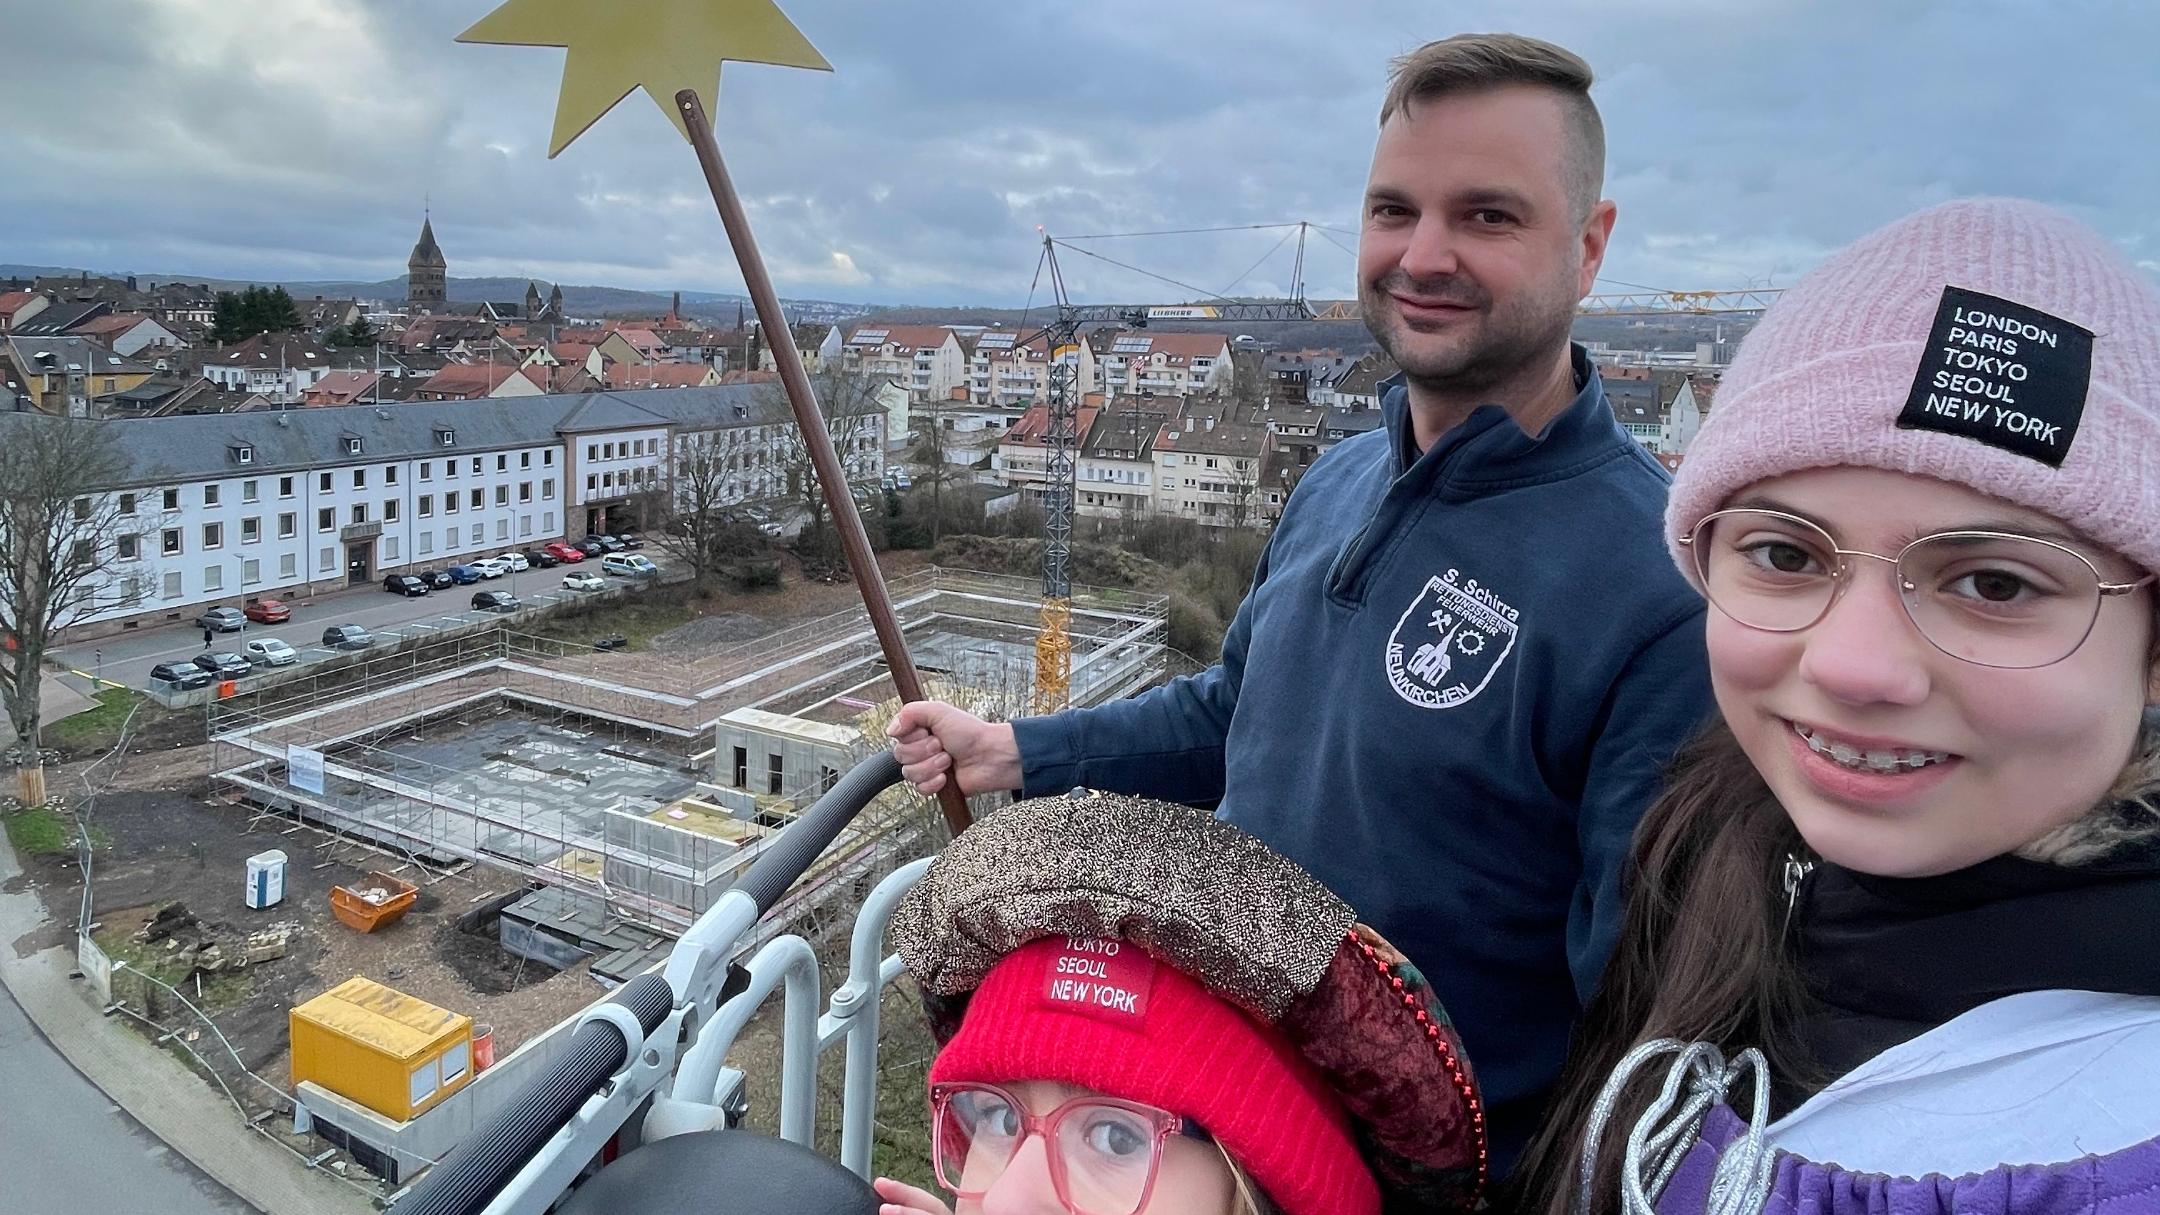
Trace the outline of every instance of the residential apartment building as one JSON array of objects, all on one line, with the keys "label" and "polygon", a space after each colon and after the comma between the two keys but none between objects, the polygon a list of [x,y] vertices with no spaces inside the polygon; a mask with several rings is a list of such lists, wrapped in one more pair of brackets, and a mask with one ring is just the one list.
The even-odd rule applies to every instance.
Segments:
[{"label": "residential apartment building", "polygon": [[946,400],[952,388],[965,382],[968,364],[958,335],[952,330],[941,326],[864,324],[848,332],[841,351],[848,366],[871,376],[889,377],[907,389],[913,402]]},{"label": "residential apartment building", "polygon": [[104,345],[124,357],[141,355],[150,350],[178,350],[190,345],[185,339],[154,318],[140,313],[112,313],[79,325],[73,333]]},{"label": "residential apartment building", "polygon": [[1084,336],[1092,358],[1083,381],[1086,389],[1112,395],[1140,395],[1175,396],[1230,389],[1232,379],[1231,340],[1227,335],[1200,333],[1154,333],[1105,327]]},{"label": "residential apartment building", "polygon": [[[1272,486],[1264,483],[1265,468],[1276,453],[1275,438],[1257,412],[1214,399],[1125,396],[1107,403],[1091,393],[1077,411],[1074,482],[1076,515],[1107,518],[1160,515],[1189,518],[1210,526],[1255,526],[1277,515],[1290,486],[1285,477]],[[1047,404],[1033,405],[1000,443],[992,464],[999,483],[1017,488],[1040,502],[1048,479]]]},{"label": "residential apartment building", "polygon": [[[304,392],[340,366],[328,349],[308,338],[295,334],[261,334],[226,349],[207,354],[202,367],[203,377],[226,391],[256,393],[276,404],[298,404]],[[347,361],[363,357],[356,353],[347,355]]]},{"label": "residential apartment building", "polygon": [[[1047,463],[1049,452],[1049,420],[1047,403],[1038,403],[1027,408],[1018,422],[1005,433],[992,457],[992,468],[999,484],[1021,489],[1029,499],[1040,502],[1047,479]],[[1090,433],[1102,409],[1102,398],[1098,395],[1085,397],[1076,409],[1075,440]]]},{"label": "residential apartment building", "polygon": [[1098,413],[1082,438],[1076,460],[1074,509],[1077,515],[1105,518],[1132,518],[1156,513],[1155,456],[1157,443],[1179,417],[1181,402],[1156,398],[1124,397],[1111,402]]},{"label": "residential apartment building", "polygon": [[1193,409],[1164,431],[1156,446],[1156,511],[1162,515],[1193,519],[1206,526],[1257,527],[1279,512],[1279,503],[1271,514],[1261,475],[1274,447],[1274,438],[1263,424],[1236,418],[1230,406]]},{"label": "residential apartment building", "polygon": [[[641,523],[648,492],[665,488],[673,465],[668,455],[688,436],[727,443],[743,452],[740,498],[772,497],[784,492],[793,425],[785,406],[747,386],[334,407],[104,421],[132,475],[106,491],[126,526],[101,576],[98,610],[69,633],[73,639],[191,618],[207,607],[271,595],[305,597],[378,580],[384,575]],[[849,434],[848,460],[872,484],[882,475],[883,413],[873,408]],[[48,416],[0,414],[0,443],[11,426],[58,424]]]},{"label": "residential apartment building", "polygon": [[58,416],[103,417],[112,412],[113,403],[148,380],[156,370],[147,363],[124,357],[88,338],[68,336],[26,336],[17,334],[0,341],[0,407],[31,409]]}]

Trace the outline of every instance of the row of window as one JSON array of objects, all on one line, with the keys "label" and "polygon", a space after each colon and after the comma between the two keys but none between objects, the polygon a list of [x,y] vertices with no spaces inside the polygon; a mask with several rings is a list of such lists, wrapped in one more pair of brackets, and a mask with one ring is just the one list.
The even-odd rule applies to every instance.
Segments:
[{"label": "row of window", "polygon": [[641,439],[622,442],[592,443],[587,444],[587,458],[588,462],[606,459],[628,458],[659,454],[661,440],[656,439]]},{"label": "row of window", "polygon": [[601,474],[587,474],[587,493],[608,492],[619,488],[627,492],[642,489],[657,483],[659,471],[652,467],[636,467],[616,472],[609,472]]},{"label": "row of window", "polygon": [[[444,479],[456,479],[459,475],[460,460],[456,459],[447,459],[442,461]],[[418,480],[429,481],[433,479],[434,461],[419,461],[417,468]],[[470,458],[470,470],[473,475],[483,475],[485,471],[485,456],[475,456]],[[495,471],[499,473],[509,471],[509,453],[497,453],[495,457]],[[526,470],[532,468],[532,451],[519,452],[519,469]],[[542,467],[553,467],[555,463],[555,451],[550,448],[542,450]]]},{"label": "row of window", "polygon": [[[442,532],[442,546],[445,553],[460,549],[459,536],[469,534],[468,548],[487,544],[485,525],[473,524],[467,533],[453,527]],[[123,579],[118,593],[122,606],[137,606],[147,597],[150,580],[139,575]],[[222,563],[202,566],[201,591],[208,593],[223,592],[226,568]],[[176,601],[185,595],[183,571],[171,570],[162,574],[161,598]],[[250,588],[263,584],[260,559],[248,558],[241,561],[239,587]],[[339,568],[339,547],[325,546],[318,550],[317,573],[334,574]],[[387,567],[403,561],[399,537],[383,537],[379,561]],[[279,556],[279,581],[288,582],[298,578],[298,554],[287,553]],[[416,558],[435,553],[435,532],[423,530],[416,535]],[[518,517],[517,538],[528,539],[536,535],[533,515]],[[510,519],[496,520],[495,539],[502,542],[511,538]],[[555,513],[547,512],[540,517],[539,533],[552,534],[555,529]],[[136,537],[122,537],[122,556],[131,556]]]},{"label": "row of window", "polygon": [[[202,486],[202,506],[215,507],[222,504],[223,483],[211,482]],[[248,479],[240,483],[240,503],[249,504],[260,501],[260,480]],[[118,513],[123,516],[136,515],[140,495],[134,491],[118,494]],[[160,490],[161,510],[172,511],[180,509],[180,491],[177,487]],[[286,500],[297,496],[297,477],[288,475],[278,477],[278,497]],[[350,469],[351,488],[364,489],[370,485],[368,468]],[[381,484],[385,486],[399,485],[399,465],[391,464],[381,468]],[[335,492],[335,474],[324,470],[317,475],[319,492]],[[434,461],[421,461],[418,465],[418,478],[423,481],[433,480]],[[459,460],[443,460],[443,477],[455,479],[459,474]],[[473,475],[484,475],[485,456],[473,456],[470,462]],[[509,457],[506,452],[495,455],[495,471],[509,471]],[[553,449],[542,449],[542,467],[554,467],[555,461]],[[532,451],[519,452],[519,468],[532,468]],[[87,498],[76,502],[77,518],[86,518],[89,508]]]},{"label": "row of window", "polygon": [[[160,535],[160,554],[169,557],[185,554],[182,528],[165,528]],[[201,550],[216,550],[224,546],[225,526],[221,521],[201,524]],[[262,540],[262,517],[252,516],[240,520],[240,543],[247,544]],[[139,536],[127,535],[117,540],[117,557],[122,560],[140,559]],[[335,508],[324,507],[317,510],[316,530],[324,534],[338,529]],[[277,516],[278,538],[287,540],[297,534],[297,514],[289,512]],[[401,500],[395,498],[382,500],[381,521],[392,524],[400,520]],[[368,503],[355,503],[349,507],[349,524],[361,525],[371,521]],[[417,504],[420,518],[433,517],[435,496],[421,495]],[[527,504],[535,499],[533,482],[522,482],[518,487],[518,502]],[[547,502],[555,499],[555,482],[551,477],[540,482],[540,497]],[[458,513],[461,501],[455,493],[442,496],[444,513]],[[469,499],[472,510],[485,509],[485,490],[471,489]],[[494,494],[495,506],[509,506],[509,485],[497,485]],[[78,517],[82,516],[85,502],[78,502]]]}]

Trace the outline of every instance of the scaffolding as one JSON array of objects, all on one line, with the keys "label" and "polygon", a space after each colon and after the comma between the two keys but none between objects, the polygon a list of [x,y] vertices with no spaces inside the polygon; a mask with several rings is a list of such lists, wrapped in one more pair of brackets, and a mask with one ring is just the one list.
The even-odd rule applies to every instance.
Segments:
[{"label": "scaffolding", "polygon": [[[291,816],[433,868],[476,863],[598,902],[609,918],[674,935],[704,911],[783,824],[835,774],[882,745],[882,722],[896,696],[867,618],[859,609],[794,626],[699,658],[602,651],[498,627],[429,640],[386,656],[359,655],[251,694],[212,703],[208,728],[213,790],[269,813]],[[993,719],[1024,712],[1034,699],[1032,649],[1039,600],[1032,580],[929,569],[893,583],[904,633],[934,691]],[[1160,680],[1168,662],[1161,595],[1074,588],[1074,703],[1111,699]],[[835,844],[762,931],[786,932],[834,892],[860,893],[898,857],[918,855],[936,842],[928,803],[903,790],[888,793]],[[755,797],[729,797],[751,785],[718,741],[753,713],[801,723],[801,731],[822,740],[826,761],[799,764],[778,789],[760,779]]]}]

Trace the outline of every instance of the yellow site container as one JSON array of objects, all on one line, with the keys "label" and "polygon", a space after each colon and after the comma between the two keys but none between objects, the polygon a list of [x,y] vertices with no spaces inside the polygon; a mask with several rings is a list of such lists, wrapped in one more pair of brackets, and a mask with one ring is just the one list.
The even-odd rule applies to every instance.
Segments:
[{"label": "yellow site container", "polygon": [[471,1018],[444,1010],[358,975],[291,1010],[289,1024],[293,1082],[309,1081],[391,1119],[406,1121],[428,1110],[468,1082],[472,1077]]}]

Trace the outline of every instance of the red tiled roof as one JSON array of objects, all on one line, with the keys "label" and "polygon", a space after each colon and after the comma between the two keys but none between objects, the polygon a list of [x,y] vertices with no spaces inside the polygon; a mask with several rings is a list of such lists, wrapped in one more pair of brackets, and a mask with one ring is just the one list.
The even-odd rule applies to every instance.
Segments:
[{"label": "red tiled roof", "polygon": [[1153,334],[1149,355],[1158,353],[1187,358],[1220,356],[1229,344],[1228,335],[1208,333],[1176,333],[1158,332]]},{"label": "red tiled roof", "polygon": [[910,348],[936,348],[941,346],[953,335],[950,330],[935,325],[889,325],[871,322],[859,324],[849,331],[846,340],[849,345],[856,345],[856,334],[865,330],[874,331],[883,330],[887,337],[873,345],[892,345]]},{"label": "red tiled roof", "polygon": [[69,329],[70,334],[88,337],[108,344],[150,318],[139,313],[113,313],[91,319]]},{"label": "red tiled roof", "polygon": [[[438,371],[419,387],[421,394],[469,398],[485,396],[513,376],[523,373],[529,369],[499,363],[495,364],[450,364]],[[526,378],[544,391],[546,387],[544,379],[537,379],[528,374]]]},{"label": "red tiled roof", "polygon": [[[1048,445],[1048,405],[1039,403],[1030,406],[1007,432],[1002,441],[1026,446],[1043,447]],[[1101,409],[1100,404],[1083,404],[1076,409],[1075,428],[1075,448],[1083,437],[1089,434]]]},{"label": "red tiled roof", "polygon": [[359,402],[368,397],[380,377],[372,371],[334,371],[323,377],[301,393],[301,403],[308,405],[344,405]]},{"label": "red tiled roof", "polygon": [[604,369],[603,377],[610,387],[695,387],[704,384],[711,369],[708,365],[667,363],[630,364],[608,363]]}]

